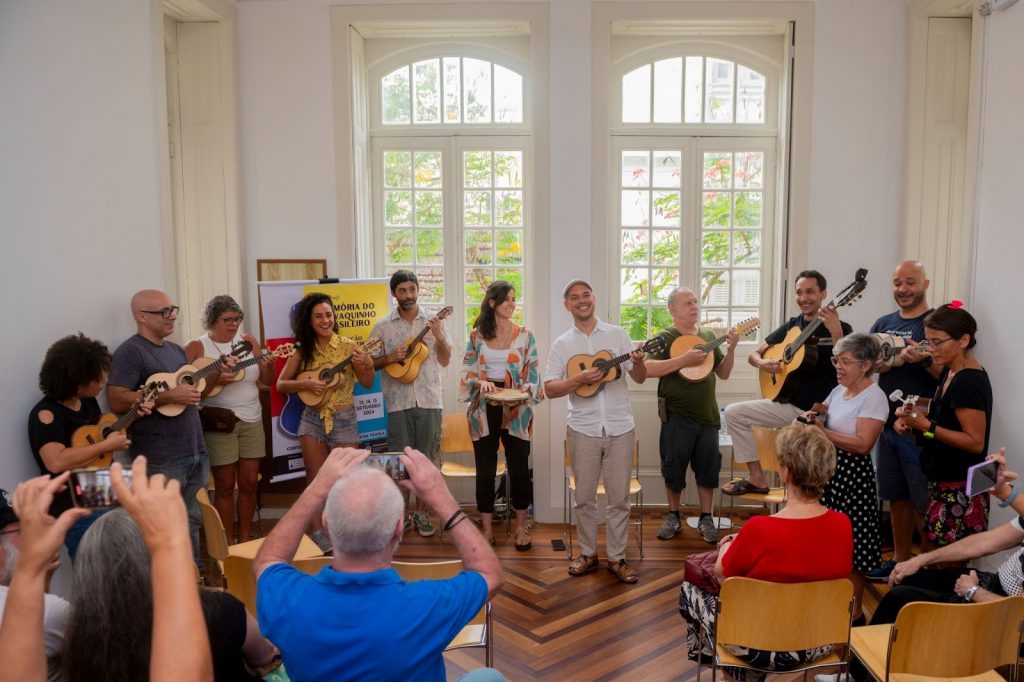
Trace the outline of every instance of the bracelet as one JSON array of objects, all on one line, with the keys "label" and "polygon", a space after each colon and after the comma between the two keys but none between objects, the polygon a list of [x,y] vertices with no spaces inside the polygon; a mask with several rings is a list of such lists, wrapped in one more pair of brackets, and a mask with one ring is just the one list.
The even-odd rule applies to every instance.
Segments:
[{"label": "bracelet", "polygon": [[[449,518],[443,526],[443,531],[448,531],[452,529],[458,522],[465,518],[465,514],[461,508],[454,513]],[[462,514],[462,519],[458,518]]]},{"label": "bracelet", "polygon": [[931,439],[935,438],[935,429],[937,429],[937,421],[932,420],[929,425],[928,429],[923,432],[923,437],[926,438]]},{"label": "bracelet", "polygon": [[1018,482],[1015,481],[1011,487],[1011,491],[1008,497],[1004,500],[997,503],[1000,508],[1005,508],[1011,505],[1015,498],[1019,495],[1021,491]]}]

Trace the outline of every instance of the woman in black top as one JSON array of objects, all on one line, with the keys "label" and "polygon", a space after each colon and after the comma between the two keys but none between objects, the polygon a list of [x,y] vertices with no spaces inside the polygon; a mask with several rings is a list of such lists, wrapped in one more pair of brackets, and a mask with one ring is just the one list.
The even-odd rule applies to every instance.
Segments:
[{"label": "woman in black top", "polygon": [[900,434],[914,429],[922,446],[921,462],[928,484],[928,506],[925,518],[926,540],[933,545],[946,545],[987,528],[989,500],[988,492],[969,498],[966,493],[967,468],[984,460],[988,447],[993,402],[991,385],[987,373],[970,350],[976,343],[977,323],[958,300],[936,309],[925,318],[925,344],[936,364],[943,365],[938,387],[927,415],[918,410],[901,407],[896,411],[899,418],[894,427]]}]

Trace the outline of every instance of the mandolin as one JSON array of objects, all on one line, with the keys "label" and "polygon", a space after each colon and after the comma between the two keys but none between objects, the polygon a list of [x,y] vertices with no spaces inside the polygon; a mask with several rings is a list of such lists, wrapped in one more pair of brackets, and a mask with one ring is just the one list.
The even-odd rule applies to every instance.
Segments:
[{"label": "mandolin", "polygon": [[[808,323],[802,331],[797,327],[790,329],[782,342],[769,346],[762,354],[763,359],[780,361],[780,371],[774,375],[761,369],[759,376],[762,396],[767,399],[782,403],[788,403],[797,390],[805,375],[812,371],[817,361],[817,344],[806,343],[822,323],[820,316]],[[854,281],[841,291],[828,305],[834,309],[854,303],[866,288],[867,270],[862,268],[857,270]]]},{"label": "mandolin", "polygon": [[[258,363],[265,358],[272,356],[281,359],[286,359],[295,354],[297,348],[291,343],[285,343],[272,350],[266,350],[257,355],[238,362],[235,367],[235,372],[228,377],[229,383],[241,381],[244,377],[244,369]],[[218,383],[204,396],[208,398],[216,396],[229,384],[222,384]],[[211,358],[203,357],[195,359],[194,364],[201,369],[217,360]]]},{"label": "mandolin", "polygon": [[[300,399],[305,405],[314,408],[318,408],[326,404],[335,390],[342,385],[342,376],[353,360],[353,356],[351,355],[339,363],[331,366],[299,373],[296,377],[297,381],[316,380],[323,381],[327,384],[323,393],[318,395],[314,390],[301,390],[297,392]],[[384,348],[383,340],[378,338],[372,338],[362,345],[362,350],[372,356],[382,352]]]},{"label": "mandolin", "polygon": [[[670,357],[674,358],[684,354],[693,348],[697,348],[708,354],[704,361],[700,365],[681,368],[677,371],[681,377],[692,382],[699,382],[706,378],[714,368],[714,356],[713,351],[727,341],[728,335],[723,335],[711,341],[707,341],[696,334],[687,334],[680,336],[673,341],[670,350]],[[734,333],[740,336],[745,336],[755,331],[760,325],[760,319],[755,317],[744,321],[733,327],[729,333]]]},{"label": "mandolin", "polygon": [[[407,353],[404,359],[385,365],[383,369],[387,375],[395,380],[405,384],[412,383],[417,377],[423,363],[429,355],[429,349],[423,341],[430,328],[426,326],[415,337],[407,339],[405,343]],[[453,306],[446,306],[435,315],[436,319],[443,320],[453,312]]]},{"label": "mandolin", "polygon": [[[879,342],[881,349],[877,371],[884,372],[896,367],[900,367],[905,364],[901,355],[904,348],[911,347],[906,338],[897,335],[886,333],[875,333],[871,335]],[[919,354],[926,356],[930,354],[924,343],[914,346]]]},{"label": "mandolin", "polygon": [[[223,360],[217,359],[212,361],[201,368],[191,364],[184,365],[175,372],[153,374],[147,380],[146,384],[164,382],[170,390],[182,385],[193,385],[200,391],[204,391],[206,384],[206,378],[220,371],[223,366]],[[187,405],[182,403],[166,403],[157,407],[156,411],[165,416],[172,417],[178,416],[186,409]],[[243,340],[233,346],[229,354],[238,358],[252,351],[252,344]]]},{"label": "mandolin", "polygon": [[[574,392],[581,397],[591,397],[597,394],[607,382],[613,381],[621,376],[620,364],[629,359],[630,352],[613,358],[610,351],[603,350],[593,355],[580,354],[572,356],[568,361],[566,369],[567,378],[571,379],[593,367],[602,370],[603,374],[602,378],[596,382],[579,386]],[[665,339],[659,335],[643,343],[639,350],[644,353],[663,353],[667,346]]]},{"label": "mandolin", "polygon": [[[71,447],[86,447],[101,442],[113,433],[119,431],[123,432],[141,416],[140,405],[144,403],[152,403],[160,392],[170,387],[163,381],[148,383],[140,388],[141,396],[140,401],[132,406],[127,412],[120,416],[113,413],[107,413],[102,415],[96,424],[81,426],[73,432],[71,440]],[[79,466],[86,468],[108,468],[112,461],[113,451],[105,451]]]}]

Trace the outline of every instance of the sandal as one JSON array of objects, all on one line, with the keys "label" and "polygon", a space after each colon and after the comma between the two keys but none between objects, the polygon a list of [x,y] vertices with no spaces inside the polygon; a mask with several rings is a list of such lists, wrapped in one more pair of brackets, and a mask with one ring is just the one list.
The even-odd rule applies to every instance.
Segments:
[{"label": "sandal", "polygon": [[568,568],[568,574],[575,577],[580,576],[596,571],[598,567],[598,560],[596,555],[592,556],[582,555],[570,561]]},{"label": "sandal", "polygon": [[607,566],[608,570],[613,574],[621,581],[628,584],[634,584],[638,582],[639,577],[638,572],[625,561],[625,558],[618,561],[609,560]]},{"label": "sandal", "polygon": [[483,531],[482,533],[485,540],[491,547],[495,547],[495,542],[492,531]]},{"label": "sandal", "polygon": [[526,551],[532,548],[532,543],[529,531],[523,527],[516,530],[515,541],[515,549],[518,551]]},{"label": "sandal", "polygon": [[767,487],[758,487],[750,481],[746,479],[742,479],[737,481],[733,481],[728,489],[723,486],[720,491],[725,495],[735,496],[747,494],[768,494],[771,490]]}]

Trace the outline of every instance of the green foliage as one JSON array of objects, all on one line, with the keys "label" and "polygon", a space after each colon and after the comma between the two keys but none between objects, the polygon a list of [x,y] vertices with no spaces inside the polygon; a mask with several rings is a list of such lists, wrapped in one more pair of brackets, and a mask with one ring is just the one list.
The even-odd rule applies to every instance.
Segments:
[{"label": "green foliage", "polygon": [[387,230],[385,234],[385,243],[386,261],[388,265],[411,265],[413,262],[412,230],[404,229],[406,230]]},{"label": "green foliage", "polygon": [[412,225],[412,191],[385,191],[385,225]]},{"label": "green foliage", "polygon": [[415,83],[416,121],[430,123],[440,121],[439,98],[440,93],[439,80],[439,63],[437,59],[433,59],[413,64]]},{"label": "green foliage", "polygon": [[648,312],[648,308],[640,306],[620,306],[619,324],[629,334],[630,339],[639,340],[649,338]]},{"label": "green foliage", "polygon": [[439,191],[419,191],[415,193],[416,209],[416,226],[441,226],[443,222],[443,216],[442,193]]},{"label": "green foliage", "polygon": [[416,239],[417,243],[416,256],[416,261],[417,265],[443,265],[443,234],[441,230],[437,229],[424,229],[416,231]]},{"label": "green foliage", "polygon": [[401,189],[412,187],[411,159],[411,153],[407,151],[385,151],[383,155],[384,165],[384,186],[387,188],[396,188]]},{"label": "green foliage", "polygon": [[382,91],[382,115],[384,123],[409,123],[411,106],[409,87],[409,68],[405,66],[398,69],[382,79],[381,83]]},{"label": "green foliage", "polygon": [[464,187],[470,188],[483,187],[491,187],[491,161],[492,157],[491,152],[485,151],[466,151],[463,157],[463,172],[464,178],[463,183]]}]

